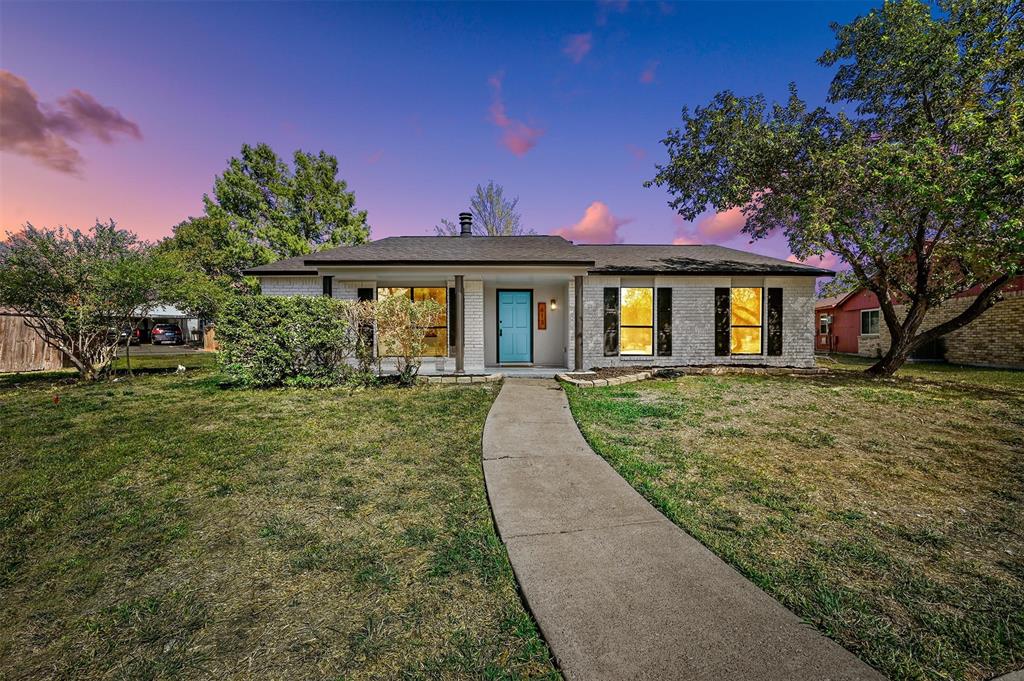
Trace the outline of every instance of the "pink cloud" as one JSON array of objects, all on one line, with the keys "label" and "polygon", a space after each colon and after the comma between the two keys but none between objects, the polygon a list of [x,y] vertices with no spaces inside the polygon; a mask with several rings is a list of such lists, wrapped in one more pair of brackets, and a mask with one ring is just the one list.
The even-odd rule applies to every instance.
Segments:
[{"label": "pink cloud", "polygon": [[628,218],[618,218],[613,215],[607,205],[600,201],[594,201],[587,208],[581,220],[571,226],[555,229],[552,233],[573,241],[589,243],[604,244],[617,243],[622,242],[617,231],[622,226],[632,221]]},{"label": "pink cloud", "polygon": [[798,259],[795,255],[789,255],[786,259],[787,261],[809,265],[826,269],[837,270],[844,267],[844,263],[840,257],[836,254],[831,252],[827,252],[821,256],[813,256],[803,260]]},{"label": "pink cloud", "polygon": [[377,150],[368,155],[366,159],[367,164],[371,165],[375,165],[382,159],[384,152],[381,150]]},{"label": "pink cloud", "polygon": [[503,82],[504,74],[500,72],[491,76],[488,80],[492,90],[492,102],[490,108],[491,121],[502,130],[502,144],[514,154],[521,157],[534,147],[544,133],[544,129],[529,126],[521,121],[508,116],[503,99]]},{"label": "pink cloud", "polygon": [[700,217],[695,224],[696,231],[713,242],[725,240],[734,237],[739,234],[745,223],[745,218],[740,207],[736,207],[722,212]]},{"label": "pink cloud", "polygon": [[562,51],[568,56],[573,63],[580,63],[583,59],[591,50],[593,46],[592,39],[592,33],[575,34],[566,37]]},{"label": "pink cloud", "polygon": [[647,154],[646,150],[636,145],[631,144],[627,144],[626,147],[627,151],[638,161],[642,161],[647,158]]},{"label": "pink cloud", "polygon": [[80,153],[69,141],[93,137],[106,144],[112,144],[119,135],[141,140],[142,134],[138,124],[124,117],[117,109],[102,105],[92,95],[77,89],[58,99],[55,106],[42,103],[25,80],[6,70],[0,70],[0,107],[4,112],[0,122],[0,149],[31,158],[40,164],[63,173],[79,175],[84,161]]},{"label": "pink cloud", "polygon": [[641,72],[639,79],[641,83],[648,84],[654,83],[656,78],[656,71],[660,63],[658,60],[651,60],[647,65],[645,69]]}]

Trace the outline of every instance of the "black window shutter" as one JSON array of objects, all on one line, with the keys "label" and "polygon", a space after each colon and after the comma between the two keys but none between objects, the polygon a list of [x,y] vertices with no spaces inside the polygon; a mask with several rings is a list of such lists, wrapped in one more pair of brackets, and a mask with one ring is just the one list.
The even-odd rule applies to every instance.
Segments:
[{"label": "black window shutter", "polygon": [[457,331],[456,298],[456,290],[453,286],[448,289],[448,296],[447,315],[449,330],[448,338],[450,347],[456,347]]},{"label": "black window shutter", "polygon": [[619,354],[619,288],[606,287],[604,291],[604,356],[615,356]]},{"label": "black window shutter", "polygon": [[672,289],[667,287],[656,288],[657,324],[657,356],[672,356]]},{"label": "black window shutter", "polygon": [[323,296],[328,297],[333,297],[333,276],[323,276],[322,279],[323,292]]},{"label": "black window shutter", "polygon": [[725,356],[730,355],[730,288],[715,288],[715,356]]},{"label": "black window shutter", "polygon": [[[369,287],[361,287],[357,289],[357,300],[360,302],[372,302],[374,298],[374,289]],[[369,323],[361,325],[360,332],[365,338],[367,343],[372,347],[374,340],[374,327],[372,323]]]},{"label": "black window shutter", "polygon": [[778,356],[782,355],[783,339],[782,327],[783,321],[783,288],[767,288],[767,355],[772,356]]}]

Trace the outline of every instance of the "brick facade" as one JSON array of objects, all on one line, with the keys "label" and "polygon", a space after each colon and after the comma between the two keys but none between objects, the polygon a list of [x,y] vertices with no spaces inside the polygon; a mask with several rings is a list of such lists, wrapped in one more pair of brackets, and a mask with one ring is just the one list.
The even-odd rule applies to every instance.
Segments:
[{"label": "brick facade", "polygon": [[[690,276],[644,278],[591,276],[584,279],[584,336],[583,340],[584,368],[657,365],[672,366],[703,364],[743,364],[769,366],[811,367],[815,366],[813,313],[815,301],[815,280],[810,277],[707,277]],[[670,287],[672,291],[672,356],[605,356],[603,349],[603,288],[611,286],[641,286]],[[781,356],[755,355],[715,356],[714,351],[715,330],[714,292],[716,287],[751,286],[783,289],[783,347]]]},{"label": "brick facade", "polygon": [[[957,364],[1024,368],[1024,290],[1015,290],[1004,293],[1004,299],[985,312],[972,323],[947,335],[944,339],[946,361]],[[927,314],[921,328],[925,330],[951,319],[967,308],[974,301],[975,297],[960,297],[945,301],[940,307],[931,309]],[[859,336],[859,355],[873,357],[880,356],[890,346],[890,334],[883,320],[880,324],[880,333],[876,336]],[[898,305],[896,310],[901,319],[906,313],[906,306]]]}]

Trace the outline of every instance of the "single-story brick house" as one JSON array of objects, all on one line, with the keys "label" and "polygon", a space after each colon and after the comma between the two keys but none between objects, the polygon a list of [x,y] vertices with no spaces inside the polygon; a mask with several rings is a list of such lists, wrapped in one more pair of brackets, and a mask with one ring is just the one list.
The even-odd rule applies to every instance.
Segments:
[{"label": "single-story brick house", "polygon": [[390,294],[437,300],[448,312],[440,325],[429,333],[433,361],[424,362],[424,371],[481,373],[498,366],[528,366],[579,369],[614,366],[719,364],[812,367],[814,363],[814,313],[816,277],[832,275],[830,271],[718,246],[578,245],[557,236],[470,236],[468,216],[462,216],[462,236],[389,237],[358,246],[339,247],[254,268],[246,273],[258,278],[264,295],[326,295],[349,300],[371,300]]},{"label": "single-story brick house", "polygon": [[[916,359],[944,360],[956,364],[1018,368],[1024,368],[1024,288],[1024,276],[1017,276],[1003,288],[1004,300],[995,305],[970,324],[915,352],[912,357]],[[888,349],[890,342],[889,333],[881,314],[877,296],[873,292],[860,288],[843,295],[817,300],[814,316],[816,327],[815,347],[817,351],[846,353],[872,357],[880,356]],[[980,285],[961,292],[926,315],[922,328],[927,329],[948,320],[968,307],[982,289]],[[905,314],[905,305],[896,305],[897,315]]]}]

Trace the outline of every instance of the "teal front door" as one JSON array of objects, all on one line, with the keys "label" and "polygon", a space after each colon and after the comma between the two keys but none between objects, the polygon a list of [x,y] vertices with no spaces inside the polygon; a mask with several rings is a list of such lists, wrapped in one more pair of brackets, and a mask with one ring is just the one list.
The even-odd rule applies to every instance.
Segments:
[{"label": "teal front door", "polygon": [[499,290],[497,294],[498,298],[498,363],[532,363],[532,291],[521,291]]}]

